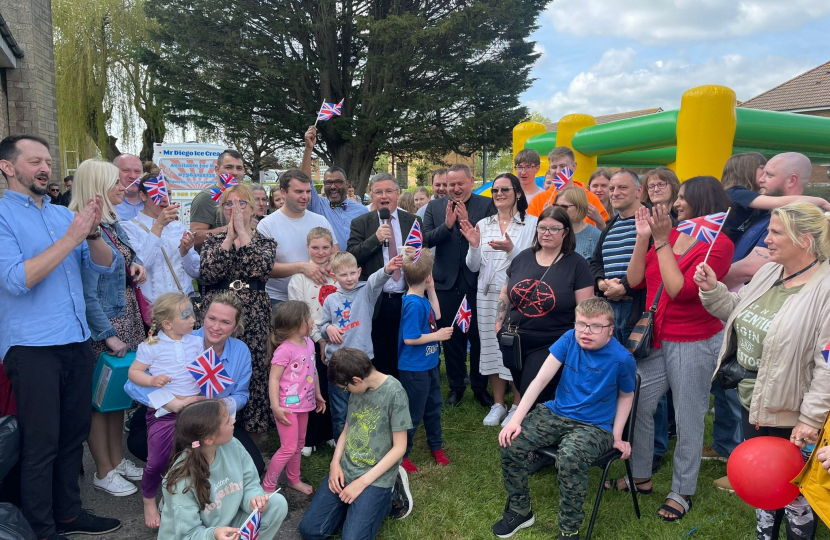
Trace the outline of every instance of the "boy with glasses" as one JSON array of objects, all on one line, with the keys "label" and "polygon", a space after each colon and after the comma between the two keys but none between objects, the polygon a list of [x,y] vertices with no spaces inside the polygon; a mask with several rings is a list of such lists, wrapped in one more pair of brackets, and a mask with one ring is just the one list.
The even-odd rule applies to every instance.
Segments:
[{"label": "boy with glasses", "polygon": [[[621,439],[632,406],[635,386],[636,364],[631,354],[613,337],[614,313],[606,300],[594,297],[581,302],[575,309],[576,327],[566,333],[550,347],[550,354],[536,377],[527,389],[515,414],[499,435],[504,483],[509,498],[502,519],[493,526],[493,533],[500,538],[509,538],[519,530],[532,526],[535,521],[529,498],[527,454],[547,446],[558,446],[557,466],[560,492],[558,524],[560,528],[559,539],[579,539],[579,528],[584,520],[583,505],[587,496],[589,467],[594,460],[614,448],[620,451],[624,460],[630,455],[630,444]],[[530,410],[541,390],[549,383],[561,367],[562,375],[555,398]]]},{"label": "boy with glasses", "polygon": [[529,149],[524,149],[518,152],[514,160],[514,166],[527,202],[530,203],[534,196],[544,191],[536,183],[536,177],[540,169],[540,156],[535,150]]}]

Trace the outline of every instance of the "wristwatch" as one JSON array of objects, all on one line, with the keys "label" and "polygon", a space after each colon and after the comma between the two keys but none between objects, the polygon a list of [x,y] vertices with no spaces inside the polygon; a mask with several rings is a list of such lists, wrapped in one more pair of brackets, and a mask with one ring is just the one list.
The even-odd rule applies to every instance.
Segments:
[{"label": "wristwatch", "polygon": [[88,241],[95,240],[102,237],[102,230],[100,226],[101,225],[99,225],[94,232],[87,236],[86,239]]}]

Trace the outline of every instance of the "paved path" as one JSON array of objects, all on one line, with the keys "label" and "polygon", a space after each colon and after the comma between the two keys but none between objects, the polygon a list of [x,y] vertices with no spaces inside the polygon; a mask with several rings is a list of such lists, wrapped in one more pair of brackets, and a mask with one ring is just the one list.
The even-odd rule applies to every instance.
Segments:
[{"label": "paved path", "polygon": [[[80,480],[82,499],[84,508],[94,511],[97,515],[118,518],[122,523],[121,529],[110,534],[96,537],[106,540],[156,540],[157,533],[148,529],[144,524],[141,492],[125,497],[114,497],[92,488],[92,477],[94,473],[94,462],[85,444],[84,466],[85,474]],[[302,540],[296,529],[310,500],[294,490],[283,488],[282,492],[288,501],[289,513],[276,537],[277,540]],[[125,434],[123,451],[126,456],[142,467],[144,463],[133,457],[126,448],[126,434]],[[88,536],[79,536],[74,538],[93,538]],[[281,484],[285,481],[284,473]]]}]

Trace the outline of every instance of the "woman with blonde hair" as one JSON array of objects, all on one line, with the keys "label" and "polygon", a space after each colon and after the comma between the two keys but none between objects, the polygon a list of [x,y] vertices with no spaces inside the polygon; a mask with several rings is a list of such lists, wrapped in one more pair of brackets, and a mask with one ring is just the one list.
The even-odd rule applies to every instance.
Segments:
[{"label": "woman with blonde hair", "polygon": [[568,213],[576,240],[576,247],[575,252],[580,254],[589,263],[601,234],[600,230],[585,221],[590,207],[585,190],[575,187],[569,187],[557,193],[554,205],[564,209]]},{"label": "woman with blonde hair", "polygon": [[207,237],[200,255],[200,275],[207,288],[203,294],[205,305],[209,304],[213,296],[224,291],[231,290],[241,298],[245,309],[243,315],[246,322],[244,333],[238,337],[251,349],[252,371],[249,389],[251,398],[241,412],[241,420],[244,428],[256,443],[273,423],[268,393],[269,359],[267,340],[270,328],[271,305],[265,286],[276,260],[277,242],[257,232],[254,220],[254,199],[251,190],[244,184],[225,189],[221,197],[218,211],[222,212],[228,224],[227,230]]},{"label": "woman with blonde hair", "polygon": [[[102,275],[86,271],[82,274],[87,321],[92,335],[92,348],[96,360],[104,351],[123,358],[129,350],[134,350],[146,337],[136,291],[137,287],[146,280],[146,272],[131,246],[127,235],[116,220],[115,208],[124,198],[125,188],[119,181],[119,171],[113,164],[99,160],[85,160],[78,168],[75,174],[72,199],[68,208],[74,212],[82,212],[88,202],[100,194],[103,199],[103,211],[98,234],[113,248],[116,255],[115,270],[112,274]],[[125,496],[136,492],[138,488],[127,480],[141,480],[144,471],[122,456],[123,411],[100,412],[93,409],[88,445],[96,465],[96,472],[93,478],[93,487],[115,496]]]},{"label": "woman with blonde hair", "polygon": [[[725,322],[725,334],[718,357],[716,375],[725,365],[738,375],[737,389],[742,408],[743,432],[746,439],[762,436],[780,437],[800,448],[804,457],[809,456],[807,449],[818,442],[818,435],[830,407],[830,372],[822,353],[830,339],[830,268],[830,217],[810,203],[795,203],[773,210],[765,240],[771,259],[737,292],[730,292],[706,263],[698,265],[694,278],[699,288],[701,302],[708,312]],[[786,516],[787,538],[811,538],[815,531],[814,515],[806,500],[801,495],[785,508],[773,511],[756,509],[758,540],[778,538],[777,524]]]}]

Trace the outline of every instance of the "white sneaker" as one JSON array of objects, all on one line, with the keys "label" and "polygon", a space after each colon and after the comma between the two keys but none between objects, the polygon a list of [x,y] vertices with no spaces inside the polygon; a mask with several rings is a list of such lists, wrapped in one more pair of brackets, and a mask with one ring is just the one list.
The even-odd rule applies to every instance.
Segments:
[{"label": "white sneaker", "polygon": [[98,479],[96,474],[93,475],[93,488],[106,492],[111,495],[119,497],[126,496],[136,493],[138,490],[137,486],[124,479],[119,473],[114,469],[103,479]]},{"label": "white sneaker", "polygon": [[515,405],[512,405],[507,414],[507,415],[501,423],[501,426],[505,426],[509,423],[518,407],[514,404]]},{"label": "white sneaker", "polygon": [[143,477],[144,469],[137,466],[131,461],[124,458],[116,468],[116,472],[125,478],[131,481],[140,481]]},{"label": "white sneaker", "polygon": [[498,403],[496,403],[491,406],[491,410],[486,416],[483,421],[483,426],[498,426],[501,421],[507,416],[507,411],[506,406]]},{"label": "white sneaker", "polygon": [[317,447],[309,447],[307,446],[302,448],[301,452],[304,457],[310,457],[312,453],[316,448]]},{"label": "white sneaker", "polygon": [[329,439],[331,440],[326,441],[326,443],[329,447],[334,448],[335,448],[337,443],[336,442],[334,439]]}]

